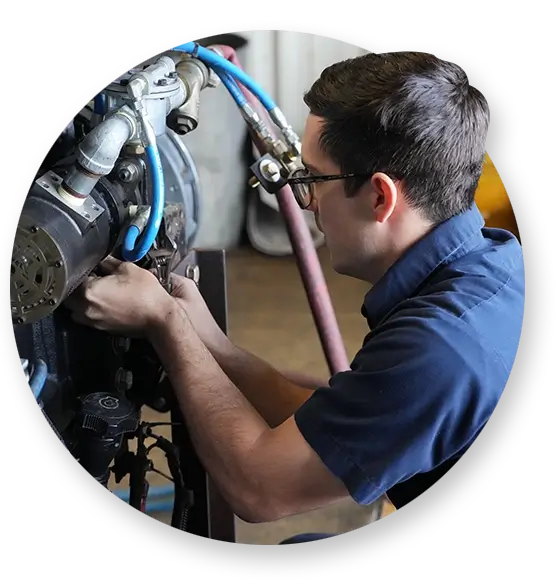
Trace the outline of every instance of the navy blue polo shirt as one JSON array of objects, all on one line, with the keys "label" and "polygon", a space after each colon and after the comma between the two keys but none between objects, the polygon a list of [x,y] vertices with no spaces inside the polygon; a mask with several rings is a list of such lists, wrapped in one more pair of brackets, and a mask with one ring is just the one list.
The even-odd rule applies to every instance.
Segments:
[{"label": "navy blue polo shirt", "polygon": [[521,245],[512,234],[503,230],[487,228],[475,204],[471,210],[443,222],[407,251],[366,295],[362,312],[371,328],[349,370],[333,375],[328,386],[318,389],[297,412],[295,417],[299,430],[332,473],[342,480],[356,502],[368,505],[386,492],[397,509],[412,500],[440,478],[462,455],[475,440],[494,410],[506,384],[515,358],[521,331],[524,307],[524,268]]}]

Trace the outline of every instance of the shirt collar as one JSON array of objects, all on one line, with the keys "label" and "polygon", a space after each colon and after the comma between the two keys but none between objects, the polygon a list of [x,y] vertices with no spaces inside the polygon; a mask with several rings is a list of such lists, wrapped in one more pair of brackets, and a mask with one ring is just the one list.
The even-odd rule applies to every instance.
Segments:
[{"label": "shirt collar", "polygon": [[375,327],[398,303],[411,296],[417,289],[441,264],[455,259],[467,251],[468,247],[480,233],[485,224],[484,220],[477,206],[473,204],[472,208],[441,223],[404,253],[366,295],[361,312],[368,322],[371,329]]}]

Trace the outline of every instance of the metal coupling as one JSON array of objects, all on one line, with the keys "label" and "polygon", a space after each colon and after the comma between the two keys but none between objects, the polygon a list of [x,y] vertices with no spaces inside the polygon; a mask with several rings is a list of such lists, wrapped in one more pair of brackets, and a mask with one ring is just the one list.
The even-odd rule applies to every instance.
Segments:
[{"label": "metal coupling", "polygon": [[128,209],[129,217],[131,218],[130,225],[136,226],[142,232],[146,225],[150,216],[151,206],[130,206]]}]

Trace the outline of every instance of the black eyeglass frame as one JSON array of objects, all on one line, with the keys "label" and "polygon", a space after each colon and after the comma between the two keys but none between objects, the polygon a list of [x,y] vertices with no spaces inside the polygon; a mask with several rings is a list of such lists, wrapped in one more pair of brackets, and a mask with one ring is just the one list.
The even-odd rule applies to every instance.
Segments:
[{"label": "black eyeglass frame", "polygon": [[[352,178],[357,178],[370,177],[373,173],[348,173],[332,175],[323,175],[316,176],[312,175],[299,177],[292,177],[297,173],[305,170],[301,169],[296,169],[287,180],[287,184],[291,186],[300,185],[306,185],[310,186],[315,183]],[[300,207],[305,210],[310,206],[314,195],[313,188],[309,189],[309,203],[303,203],[301,199],[296,194],[296,189],[291,187],[297,202]]]}]

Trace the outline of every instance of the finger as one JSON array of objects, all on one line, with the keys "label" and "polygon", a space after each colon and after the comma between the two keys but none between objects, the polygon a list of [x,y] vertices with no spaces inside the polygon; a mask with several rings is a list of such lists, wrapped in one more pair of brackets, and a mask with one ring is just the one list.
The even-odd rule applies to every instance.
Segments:
[{"label": "finger", "polygon": [[64,305],[71,310],[76,311],[83,311],[90,305],[91,295],[91,290],[95,285],[104,280],[103,277],[89,276],[77,287],[72,292],[64,301]]},{"label": "finger", "polygon": [[78,310],[72,312],[71,317],[74,322],[81,325],[93,328],[96,328],[97,323],[86,315],[86,311]]},{"label": "finger", "polygon": [[105,275],[115,274],[121,266],[123,262],[111,256],[107,256],[97,267],[97,271],[98,270],[100,274]]}]

